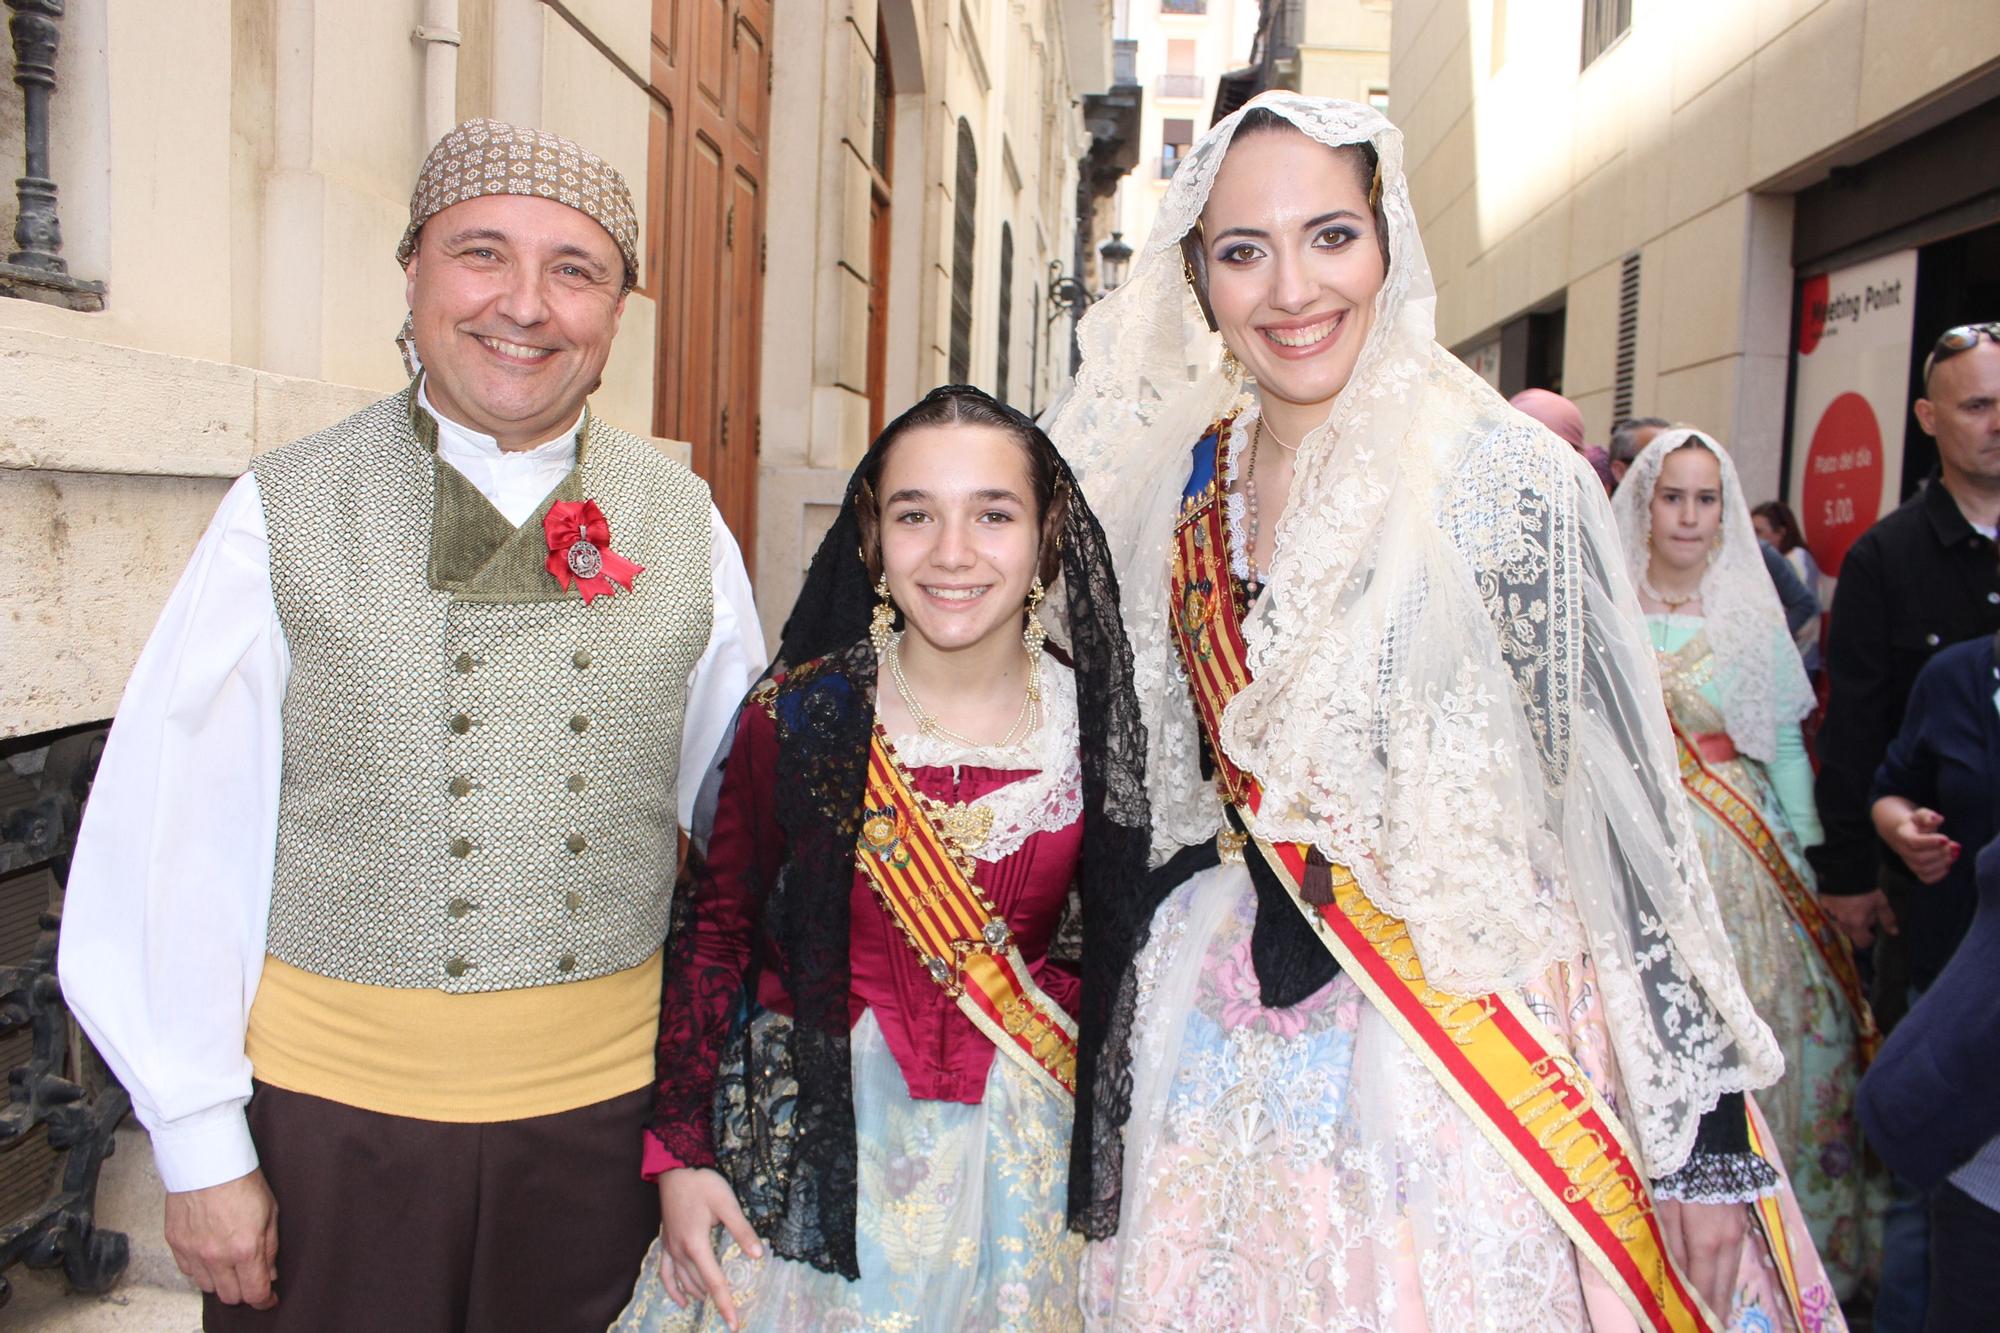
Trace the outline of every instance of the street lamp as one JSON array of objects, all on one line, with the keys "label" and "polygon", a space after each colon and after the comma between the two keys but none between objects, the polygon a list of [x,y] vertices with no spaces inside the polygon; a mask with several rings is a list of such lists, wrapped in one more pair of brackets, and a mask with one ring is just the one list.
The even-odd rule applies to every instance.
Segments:
[{"label": "street lamp", "polygon": [[1099,247],[1103,291],[1107,293],[1121,285],[1125,279],[1128,266],[1134,252],[1132,246],[1122,241],[1122,231],[1114,230],[1110,239]]}]

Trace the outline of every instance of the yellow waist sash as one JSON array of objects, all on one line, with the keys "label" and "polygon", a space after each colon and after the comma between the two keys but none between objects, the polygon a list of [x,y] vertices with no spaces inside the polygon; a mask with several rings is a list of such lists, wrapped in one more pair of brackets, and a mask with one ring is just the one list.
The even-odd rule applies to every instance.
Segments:
[{"label": "yellow waist sash", "polygon": [[381,1113],[456,1123],[488,1123],[577,1110],[652,1083],[662,981],[660,953],[635,967],[582,982],[466,994],[372,986],[326,978],[268,956],[249,1018],[246,1046],[256,1079],[278,1087]]}]

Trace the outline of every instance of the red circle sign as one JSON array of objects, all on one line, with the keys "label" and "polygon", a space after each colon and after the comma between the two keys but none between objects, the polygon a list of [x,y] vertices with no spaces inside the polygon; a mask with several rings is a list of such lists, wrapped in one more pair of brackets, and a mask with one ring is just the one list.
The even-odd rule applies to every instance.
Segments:
[{"label": "red circle sign", "polygon": [[1800,516],[1808,546],[1822,571],[1836,577],[1849,546],[1875,522],[1882,492],[1883,467],[1881,430],[1869,402],[1858,393],[1842,393],[1828,405],[1814,429],[1805,463]]},{"label": "red circle sign", "polygon": [[1801,286],[1798,340],[1798,353],[1803,356],[1809,356],[1815,351],[1824,332],[1830,289],[1829,275],[1821,274],[1806,280]]}]

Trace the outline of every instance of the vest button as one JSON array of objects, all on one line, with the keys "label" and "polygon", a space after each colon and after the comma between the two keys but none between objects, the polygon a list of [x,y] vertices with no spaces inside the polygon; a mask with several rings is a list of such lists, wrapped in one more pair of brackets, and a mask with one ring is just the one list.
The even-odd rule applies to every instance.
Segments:
[{"label": "vest button", "polygon": [[579,714],[572,717],[569,722],[569,726],[572,731],[580,734],[587,730],[591,720],[586,716]]},{"label": "vest button", "polygon": [[454,662],[455,669],[461,674],[470,674],[475,667],[475,660],[469,652],[461,652],[456,658]]},{"label": "vest button", "polygon": [[574,793],[579,793],[585,790],[587,782],[583,774],[571,774],[566,781],[567,790]]},{"label": "vest button", "polygon": [[569,835],[566,844],[569,851],[575,854],[580,854],[587,848],[587,840],[581,833]]},{"label": "vest button", "polygon": [[471,966],[463,958],[454,957],[445,964],[444,969],[447,976],[453,978],[462,977]]},{"label": "vest button", "polygon": [[573,953],[565,953],[557,960],[557,967],[559,971],[566,973],[573,971],[578,963]]},{"label": "vest button", "polygon": [[450,853],[453,857],[462,859],[468,856],[472,848],[472,843],[464,837],[453,838],[449,846]]},{"label": "vest button", "polygon": [[573,666],[579,670],[587,669],[591,665],[592,657],[588,650],[579,649],[572,656]]},{"label": "vest button", "polygon": [[461,798],[469,795],[472,785],[468,777],[458,776],[451,779],[449,786],[449,791],[452,796]]},{"label": "vest button", "polygon": [[463,918],[472,910],[474,905],[466,899],[461,897],[451,899],[446,909],[450,916],[455,919]]},{"label": "vest button", "polygon": [[466,713],[460,713],[451,718],[449,725],[451,731],[459,735],[464,735],[469,731],[472,725],[472,720]]},{"label": "vest button", "polygon": [[582,897],[577,891],[570,891],[565,894],[565,905],[572,912],[580,911],[582,903]]}]

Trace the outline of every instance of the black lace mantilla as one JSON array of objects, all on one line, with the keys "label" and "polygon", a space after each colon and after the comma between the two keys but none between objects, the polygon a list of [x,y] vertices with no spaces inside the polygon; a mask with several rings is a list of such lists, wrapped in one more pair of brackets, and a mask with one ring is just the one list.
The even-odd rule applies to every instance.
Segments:
[{"label": "black lace mantilla", "polygon": [[[779,654],[744,704],[775,723],[777,751],[770,789],[785,847],[766,883],[720,885],[705,861],[723,771],[733,761],[728,747],[709,770],[697,806],[688,885],[678,897],[669,936],[653,1131],[683,1164],[715,1167],[729,1178],[752,1226],[778,1253],[851,1278],[859,1276],[855,1239],[857,1156],[849,1044],[849,903],[875,701],[877,662],[865,636],[876,598],[862,558],[855,503],[863,475],[857,469],[840,516],[822,541],[785,629]],[[1118,1133],[1129,1113],[1131,998],[1126,966],[1149,907],[1145,872],[1150,824],[1144,789],[1145,744],[1111,564],[1100,528],[1065,465],[1058,470],[1071,499],[1061,537],[1061,575],[1047,602],[1076,678],[1085,832],[1077,873],[1082,981],[1077,1111],[1070,1177],[1070,1223],[1090,1236],[1108,1236],[1117,1218]],[[747,900],[757,905],[745,970],[695,969],[695,945],[707,922]],[[780,984],[793,1010],[788,1017],[765,1011],[753,1002],[767,978]]]}]

